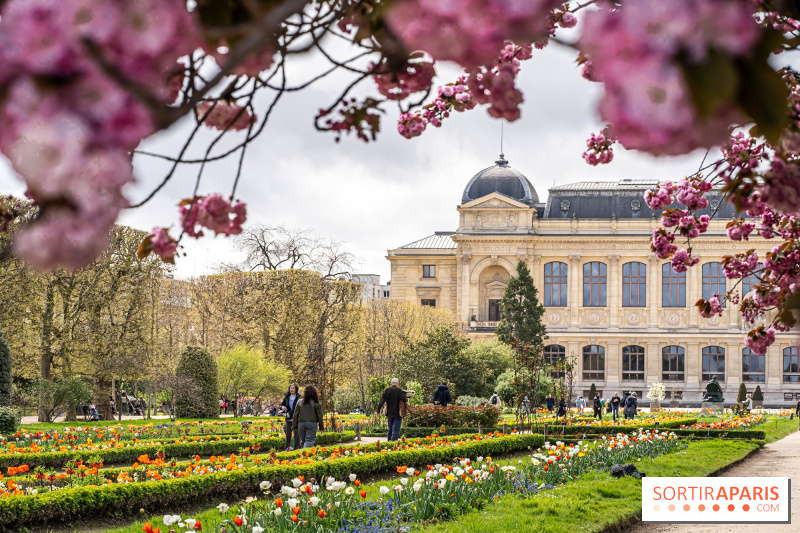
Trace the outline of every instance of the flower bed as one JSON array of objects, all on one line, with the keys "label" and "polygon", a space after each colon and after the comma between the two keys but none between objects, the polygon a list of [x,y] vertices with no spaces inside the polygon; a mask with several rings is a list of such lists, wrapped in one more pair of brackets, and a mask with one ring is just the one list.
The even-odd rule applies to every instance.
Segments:
[{"label": "flower bed", "polygon": [[[262,450],[282,449],[286,439],[282,436],[263,438],[222,440],[209,442],[166,443],[158,442],[120,448],[114,447],[106,449],[57,452],[43,452],[23,454],[0,454],[0,467],[18,466],[23,461],[31,468],[39,467],[60,468],[70,461],[76,459],[86,462],[97,458],[106,464],[125,463],[133,463],[139,456],[160,451],[171,457],[190,457],[196,455],[216,455],[237,453],[244,448],[257,445]],[[324,445],[355,439],[355,432],[343,432],[339,433],[318,433],[317,443]]]},{"label": "flower bed", "polygon": [[749,414],[745,416],[719,420],[714,422],[695,422],[692,424],[681,425],[680,429],[704,429],[719,430],[746,429],[764,423],[766,419],[763,415],[753,414]]},{"label": "flower bed", "polygon": [[298,465],[263,466],[185,478],[139,483],[127,483],[93,487],[81,487],[22,497],[0,498],[0,527],[3,531],[18,530],[23,526],[32,524],[41,525],[82,519],[135,514],[142,509],[148,511],[192,505],[218,497],[228,498],[256,494],[262,481],[268,480],[275,486],[297,477],[320,479],[324,476],[342,477],[354,472],[361,475],[392,470],[401,465],[443,463],[459,457],[511,453],[542,445],[544,439],[539,435],[473,437],[444,446],[435,444],[419,449],[382,452]]},{"label": "flower bed", "polygon": [[[669,453],[685,447],[675,436],[664,432],[646,431],[628,435],[617,435],[592,445],[546,444],[541,453],[537,453],[519,467],[497,465],[488,457],[462,458],[452,465],[400,466],[396,470],[401,476],[392,487],[380,486],[381,497],[376,501],[365,501],[368,492],[356,474],[351,474],[342,482],[330,477],[320,484],[297,477],[277,495],[266,494],[262,502],[251,499],[232,507],[222,503],[218,508],[221,514],[219,520],[201,524],[202,530],[216,532],[269,532],[305,530],[321,533],[370,531],[376,533],[406,531],[430,520],[454,516],[474,507],[479,507],[506,493],[536,494],[539,490],[575,479],[587,471],[608,468],[614,464],[635,461],[639,458]],[[184,528],[196,527],[197,520],[168,514],[163,523]]]}]

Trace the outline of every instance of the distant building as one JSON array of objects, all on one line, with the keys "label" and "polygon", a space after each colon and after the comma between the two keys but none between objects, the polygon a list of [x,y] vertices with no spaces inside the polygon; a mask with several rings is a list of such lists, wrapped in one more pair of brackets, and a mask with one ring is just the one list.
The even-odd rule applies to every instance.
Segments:
[{"label": "distant building", "polygon": [[[726,279],[719,259],[754,247],[763,258],[771,243],[755,236],[748,242],[733,242],[725,235],[725,224],[735,213],[732,205],[724,201],[720,190],[709,193],[710,206],[700,214],[717,212],[707,233],[692,242],[693,254],[701,263],[683,274],[674,273],[669,263],[650,253],[650,236],[660,223],[643,199],[644,192],[659,185],[656,180],[629,180],[575,183],[552,188],[545,203],[525,176],[510,167],[501,154],[496,164],[479,172],[469,181],[461,198],[458,230],[436,233],[387,252],[391,264],[392,298],[448,309],[462,322],[471,338],[492,337],[501,315],[500,302],[519,261],[526,261],[546,311],[543,317],[549,336],[544,354],[553,361],[573,354],[577,364],[576,394],[587,396],[592,383],[604,397],[632,390],[641,396],[655,380],[665,382],[668,393],[680,391],[683,398],[697,404],[711,375],[724,387],[726,402],[734,401],[740,382],[751,392],[760,384],[767,403],[775,405],[800,399],[800,357],[795,334],[780,334],[765,356],[752,353],[742,342],[747,329],[739,318],[739,306],[729,302],[721,317],[702,318],[693,304],[700,298],[723,293],[736,281]],[[736,291],[745,297],[757,281],[747,278]]]},{"label": "distant building", "polygon": [[361,284],[363,289],[363,300],[365,301],[375,299],[389,299],[391,295],[390,286],[391,281],[388,284],[382,285],[380,281],[380,276],[375,274],[352,274],[352,281]]}]

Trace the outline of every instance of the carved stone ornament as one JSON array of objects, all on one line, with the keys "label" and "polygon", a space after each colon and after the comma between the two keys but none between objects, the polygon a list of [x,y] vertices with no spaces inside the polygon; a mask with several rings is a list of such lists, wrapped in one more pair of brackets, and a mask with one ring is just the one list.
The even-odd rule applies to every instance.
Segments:
[{"label": "carved stone ornament", "polygon": [[560,207],[561,211],[566,212],[568,212],[570,208],[570,202],[567,200],[563,200],[562,202],[561,200]]},{"label": "carved stone ornament", "polygon": [[508,203],[501,200],[497,198],[494,198],[473,207],[480,208],[504,208],[515,207]]},{"label": "carved stone ornament", "polygon": [[511,228],[516,227],[516,223],[517,217],[516,213],[508,213],[497,211],[485,213],[477,213],[475,216],[475,228],[480,229],[494,229]]},{"label": "carved stone ornament", "polygon": [[584,325],[591,326],[601,326],[608,325],[609,311],[606,309],[581,309],[579,313],[580,322]]},{"label": "carved stone ornament", "polygon": [[632,212],[639,212],[641,208],[641,204],[640,200],[636,199],[635,199],[631,201],[631,208]]},{"label": "carved stone ornament", "polygon": [[548,322],[551,324],[556,325],[560,323],[561,321],[561,315],[558,311],[553,311],[548,314]]},{"label": "carved stone ornament", "polygon": [[706,320],[709,325],[715,326],[719,325],[721,321],[721,317],[718,315],[714,315],[706,319]]},{"label": "carved stone ornament", "polygon": [[642,318],[641,313],[637,311],[632,311],[634,312],[630,312],[627,316],[627,321],[630,325],[634,325],[634,326],[639,324],[642,322]]},{"label": "carved stone ornament", "polygon": [[674,328],[688,325],[688,312],[685,310],[662,310],[659,314],[659,324],[661,327]]}]

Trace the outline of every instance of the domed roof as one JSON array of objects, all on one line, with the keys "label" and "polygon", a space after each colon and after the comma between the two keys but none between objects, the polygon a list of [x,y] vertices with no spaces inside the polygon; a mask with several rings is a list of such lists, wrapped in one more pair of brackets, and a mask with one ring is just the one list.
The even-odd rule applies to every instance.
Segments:
[{"label": "domed roof", "polygon": [[533,186],[523,174],[510,167],[502,152],[495,165],[482,170],[473,176],[467,185],[462,196],[462,205],[495,192],[531,206],[539,202],[538,196]]}]

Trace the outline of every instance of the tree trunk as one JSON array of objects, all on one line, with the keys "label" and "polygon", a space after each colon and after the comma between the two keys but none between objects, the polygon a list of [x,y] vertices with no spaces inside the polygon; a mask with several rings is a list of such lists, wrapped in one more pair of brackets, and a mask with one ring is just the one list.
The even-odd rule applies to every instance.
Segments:
[{"label": "tree trunk", "polygon": [[[45,307],[42,317],[42,338],[40,357],[40,378],[45,381],[52,381],[51,369],[52,361],[52,346],[54,301],[54,291],[52,281],[47,286],[45,298]],[[47,414],[50,407],[49,403],[52,399],[48,395],[40,394],[38,412],[38,422],[49,422]]]},{"label": "tree trunk", "polygon": [[101,414],[104,420],[111,420],[112,416],[111,412],[110,399],[113,394],[113,380],[103,377],[97,377],[95,380],[95,404],[99,414]]}]

